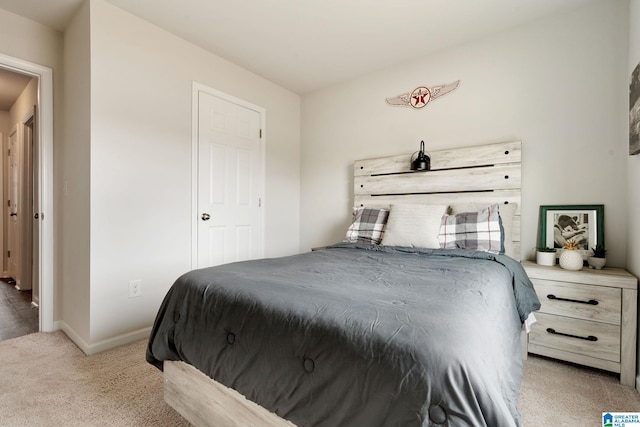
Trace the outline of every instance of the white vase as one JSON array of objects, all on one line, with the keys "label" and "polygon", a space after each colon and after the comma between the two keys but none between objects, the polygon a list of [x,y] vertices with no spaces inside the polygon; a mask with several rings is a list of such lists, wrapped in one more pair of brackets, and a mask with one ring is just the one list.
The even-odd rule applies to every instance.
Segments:
[{"label": "white vase", "polygon": [[578,270],[582,269],[583,265],[583,260],[582,255],[580,252],[573,250],[564,250],[559,258],[559,263],[562,268],[569,270]]},{"label": "white vase", "polygon": [[599,270],[603,268],[605,266],[606,262],[606,258],[590,257],[589,256],[587,260],[590,267]]},{"label": "white vase", "polygon": [[556,252],[545,252],[537,251],[536,254],[536,261],[538,265],[548,266],[552,266],[555,265],[556,256]]}]

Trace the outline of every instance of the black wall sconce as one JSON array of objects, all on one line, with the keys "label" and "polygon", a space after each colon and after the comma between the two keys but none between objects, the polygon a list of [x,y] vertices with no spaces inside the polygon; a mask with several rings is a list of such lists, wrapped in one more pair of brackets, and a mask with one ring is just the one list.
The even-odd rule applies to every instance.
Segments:
[{"label": "black wall sconce", "polygon": [[419,171],[430,170],[430,157],[425,154],[424,145],[423,139],[420,143],[420,150],[415,160],[413,158],[413,154],[412,157],[411,166],[411,170]]}]

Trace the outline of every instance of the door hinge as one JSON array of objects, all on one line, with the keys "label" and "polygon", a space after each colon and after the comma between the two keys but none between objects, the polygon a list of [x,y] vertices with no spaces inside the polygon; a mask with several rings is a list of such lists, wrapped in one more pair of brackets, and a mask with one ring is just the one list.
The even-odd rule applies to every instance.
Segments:
[{"label": "door hinge", "polygon": [[259,132],[259,138],[262,138],[262,129],[260,129]]},{"label": "door hinge", "polygon": [[7,251],[7,256],[9,259],[11,255],[11,251]]},{"label": "door hinge", "polygon": [[12,150],[8,149],[8,156],[11,156],[11,151]]},{"label": "door hinge", "polygon": [[258,207],[261,207],[261,198],[259,198],[258,205]]}]

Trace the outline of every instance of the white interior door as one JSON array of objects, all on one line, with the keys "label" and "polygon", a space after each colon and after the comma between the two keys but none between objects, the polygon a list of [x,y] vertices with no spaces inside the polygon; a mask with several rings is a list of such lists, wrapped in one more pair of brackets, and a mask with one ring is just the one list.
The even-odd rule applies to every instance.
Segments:
[{"label": "white interior door", "polygon": [[20,171],[19,164],[19,134],[18,129],[17,125],[11,132],[9,136],[8,169],[8,191],[7,216],[8,220],[7,235],[7,267],[9,276],[13,278],[19,284],[20,277],[19,276],[20,269],[19,258],[19,234],[18,211],[20,207],[19,200],[19,175]]},{"label": "white interior door", "polygon": [[198,142],[197,203],[198,215],[197,248],[197,268],[262,257],[263,252],[262,231],[262,187],[263,167],[261,129],[261,112],[203,91],[198,91]]}]

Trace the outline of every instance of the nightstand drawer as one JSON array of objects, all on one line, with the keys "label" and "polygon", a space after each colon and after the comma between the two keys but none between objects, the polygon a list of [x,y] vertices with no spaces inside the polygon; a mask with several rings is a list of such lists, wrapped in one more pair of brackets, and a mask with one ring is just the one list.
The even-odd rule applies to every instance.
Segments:
[{"label": "nightstand drawer", "polygon": [[554,348],[560,350],[616,362],[620,362],[620,326],[608,324],[541,313],[535,313],[537,322],[533,323],[528,342],[541,346]]},{"label": "nightstand drawer", "polygon": [[618,288],[599,286],[584,285],[577,283],[532,279],[535,289],[541,303],[540,312],[593,321],[604,322],[616,325],[621,325],[621,312],[622,290]]}]

